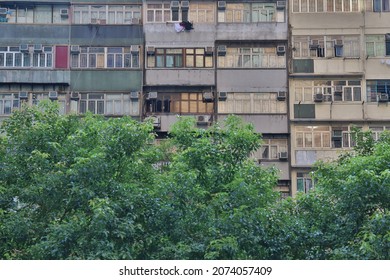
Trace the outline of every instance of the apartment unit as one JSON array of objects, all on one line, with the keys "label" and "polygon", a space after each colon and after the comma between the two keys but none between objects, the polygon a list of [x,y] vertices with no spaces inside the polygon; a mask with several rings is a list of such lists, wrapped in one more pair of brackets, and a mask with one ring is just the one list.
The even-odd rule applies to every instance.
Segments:
[{"label": "apartment unit", "polygon": [[14,0],[10,1],[0,1],[0,27],[1,31],[0,52],[0,118],[7,117],[14,108],[20,107],[21,103],[36,104],[45,99],[58,100],[62,113],[84,113],[88,111],[109,116],[131,115],[137,118],[141,117],[140,94],[142,87],[143,63],[142,59],[143,35],[141,20],[142,2],[134,0],[118,1],[76,1],[51,0],[23,1]]},{"label": "apartment unit", "polygon": [[[252,156],[262,165],[274,165],[281,170],[278,189],[288,195],[290,191],[290,183],[288,146],[289,138],[287,91],[287,42],[288,34],[286,1],[280,1],[166,1],[144,0],[143,21],[145,40],[145,61],[143,117],[153,118],[156,130],[160,137],[164,137],[173,123],[177,121],[177,116],[195,116],[198,125],[205,128],[214,121],[221,120],[230,114],[235,114],[254,124],[256,131],[264,137],[264,146]],[[179,23],[191,21],[193,29],[183,29]]]},{"label": "apartment unit", "polygon": [[390,128],[390,111],[388,105],[390,89],[390,9],[388,0],[291,0],[289,14],[290,27],[289,50],[291,58],[289,65],[290,118],[291,138],[291,169],[292,195],[299,191],[308,192],[315,184],[309,175],[315,160],[331,160],[337,158],[340,153],[353,147],[352,127],[358,127],[364,130],[371,129],[376,138],[384,130]]}]

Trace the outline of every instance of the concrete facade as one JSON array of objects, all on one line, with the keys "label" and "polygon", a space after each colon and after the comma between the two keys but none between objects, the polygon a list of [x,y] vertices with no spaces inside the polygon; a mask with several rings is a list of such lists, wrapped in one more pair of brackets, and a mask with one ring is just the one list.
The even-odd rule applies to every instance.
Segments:
[{"label": "concrete facade", "polygon": [[315,1],[305,4],[297,0],[290,0],[289,20],[290,24],[290,53],[291,57],[289,81],[290,100],[291,156],[291,170],[292,196],[299,191],[308,192],[315,184],[310,177],[313,164],[318,160],[328,161],[336,159],[341,153],[352,149],[354,145],[353,126],[364,130],[371,129],[375,138],[379,138],[380,132],[390,127],[390,116],[388,108],[390,69],[390,39],[387,35],[390,29],[390,13],[384,1],[324,1],[322,6]]}]

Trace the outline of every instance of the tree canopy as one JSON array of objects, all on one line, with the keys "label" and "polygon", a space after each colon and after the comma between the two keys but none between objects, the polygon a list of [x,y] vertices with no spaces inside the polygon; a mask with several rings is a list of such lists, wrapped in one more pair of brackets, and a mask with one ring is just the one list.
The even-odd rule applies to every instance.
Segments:
[{"label": "tree canopy", "polygon": [[389,259],[390,245],[390,170],[390,137],[386,134],[377,142],[372,141],[368,133],[361,138],[355,151],[332,163],[317,163],[313,178],[316,186],[314,191],[283,200],[273,189],[277,182],[278,172],[275,168],[264,169],[250,159],[249,155],[261,146],[261,139],[251,126],[233,115],[205,130],[197,128],[193,118],[183,117],[173,126],[168,140],[156,145],[152,123],[141,123],[128,117],[110,118],[89,114],[84,116],[60,115],[55,104],[43,103],[36,107],[24,107],[2,123],[0,141],[0,259]]}]

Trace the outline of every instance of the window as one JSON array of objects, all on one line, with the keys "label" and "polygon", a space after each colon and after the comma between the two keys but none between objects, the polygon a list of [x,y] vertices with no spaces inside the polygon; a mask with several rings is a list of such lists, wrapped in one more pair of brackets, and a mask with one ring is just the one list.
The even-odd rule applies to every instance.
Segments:
[{"label": "window", "polygon": [[366,54],[370,57],[384,57],[386,54],[386,49],[385,36],[383,35],[366,35]]},{"label": "window", "polygon": [[234,113],[252,114],[271,113],[287,113],[287,105],[285,101],[277,101],[277,93],[228,93],[226,101],[218,101],[218,112],[221,113],[233,114]]},{"label": "window", "polygon": [[155,48],[155,55],[147,55],[147,66],[150,68],[184,68],[182,67],[191,68],[209,68],[213,67],[213,56],[206,55],[204,48],[185,48],[187,49],[179,48]]},{"label": "window", "polygon": [[356,58],[360,57],[360,49],[359,36],[340,36],[337,35],[333,36],[293,36],[293,58],[307,58],[324,57],[328,58],[335,57],[339,57]]},{"label": "window", "polygon": [[229,47],[228,46],[227,51],[225,56],[218,56],[218,67],[221,68],[286,68],[286,60],[285,55],[281,56],[277,55],[276,51],[276,47],[243,47],[239,48]]},{"label": "window", "polygon": [[139,54],[131,53],[130,47],[80,47],[80,54],[71,54],[71,67],[74,68],[139,68]]},{"label": "window", "polygon": [[310,13],[331,12],[359,12],[359,0],[293,0],[292,6],[294,13]]},{"label": "window", "polygon": [[131,24],[133,18],[140,19],[141,17],[141,5],[73,5],[73,23],[78,24]]},{"label": "window", "polygon": [[185,8],[180,6],[176,7],[171,7],[171,1],[164,2],[148,3],[146,6],[146,12],[147,16],[146,18],[147,22],[163,22],[176,21],[174,22],[181,21],[187,21],[189,16],[188,15],[188,7]]},{"label": "window", "polygon": [[333,127],[332,130],[332,148],[350,148],[355,146],[355,136],[353,132],[351,127]]},{"label": "window", "polygon": [[158,98],[154,100],[146,100],[146,111],[150,113],[185,113],[183,114],[190,113],[196,114],[199,113],[212,113],[214,103],[207,103],[203,102],[203,93],[158,93]]},{"label": "window", "polygon": [[370,126],[369,129],[371,131],[373,139],[376,141],[378,141],[380,139],[380,135],[385,131],[390,130],[390,126]]},{"label": "window", "polygon": [[[48,100],[49,98],[49,94],[47,93],[40,93],[34,92],[32,95],[32,103],[33,105],[37,105],[43,100]],[[59,94],[58,97],[58,99],[53,102],[57,102],[59,105],[59,113],[63,115],[65,114],[65,103],[66,105],[65,95],[63,94]]]},{"label": "window", "polygon": [[310,190],[314,189],[314,186],[310,173],[302,172],[297,172],[297,191],[300,192],[308,193]]},{"label": "window", "polygon": [[95,114],[114,115],[139,115],[139,103],[137,99],[131,99],[130,94],[114,93],[83,93],[80,98],[78,108],[78,112],[82,114],[88,111]]},{"label": "window", "polygon": [[46,68],[51,68],[53,65],[53,48],[49,46],[42,47],[43,52],[33,52],[33,46],[29,46],[29,52],[21,52],[18,47],[0,47],[0,67],[23,67]]},{"label": "window", "polygon": [[277,22],[277,16],[276,7],[275,3],[227,3],[226,9],[222,11],[218,11],[218,22],[226,22],[230,23],[235,22],[244,22],[248,23],[253,22]]},{"label": "window", "polygon": [[215,21],[214,15],[215,11],[215,4],[211,3],[193,3],[191,0],[189,10],[189,20],[190,22],[199,23],[214,23]]},{"label": "window", "polygon": [[13,110],[19,108],[20,104],[19,98],[18,94],[14,93],[0,93],[0,115],[9,115],[11,114]]},{"label": "window", "polygon": [[287,139],[263,139],[262,142],[263,142],[261,146],[258,150],[251,154],[251,158],[261,159],[266,160],[272,160],[279,159],[279,154],[283,152],[287,152]]},{"label": "window", "polygon": [[319,94],[323,94],[323,102],[340,101],[346,102],[355,101],[362,101],[361,90],[361,81],[357,80],[316,80],[312,81],[295,81],[295,102],[301,102],[305,101],[310,102],[314,101],[314,95]]},{"label": "window", "polygon": [[295,138],[296,142],[295,143],[296,147],[301,148],[301,147],[308,148],[330,148],[331,137],[330,136],[330,126],[298,126],[294,129],[296,130],[295,134]]},{"label": "window", "polygon": [[370,102],[376,102],[379,100],[379,96],[384,94],[389,96],[390,92],[390,80],[368,80],[366,81],[367,87],[367,101]]},{"label": "window", "polygon": [[389,12],[390,10],[390,1],[388,0],[373,0],[373,11],[376,12]]}]

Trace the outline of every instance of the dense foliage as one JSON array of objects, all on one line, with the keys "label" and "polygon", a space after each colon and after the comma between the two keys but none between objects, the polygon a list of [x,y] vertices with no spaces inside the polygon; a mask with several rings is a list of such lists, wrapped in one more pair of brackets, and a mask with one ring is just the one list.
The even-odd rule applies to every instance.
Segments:
[{"label": "dense foliage", "polygon": [[232,116],[206,130],[197,128],[192,118],[182,118],[173,126],[169,140],[158,145],[154,144],[153,126],[149,123],[140,123],[129,118],[104,118],[96,115],[76,116],[60,116],[55,105],[43,103],[39,108],[26,107],[16,112],[2,124],[0,145],[0,259],[343,259],[389,259],[390,245],[390,170],[390,139],[387,135],[375,144],[366,133],[355,152],[341,157],[335,163],[319,163],[315,173],[316,191],[281,201],[277,193],[273,191],[277,178],[277,169],[262,169],[247,156],[258,148],[261,142],[253,127]]}]

